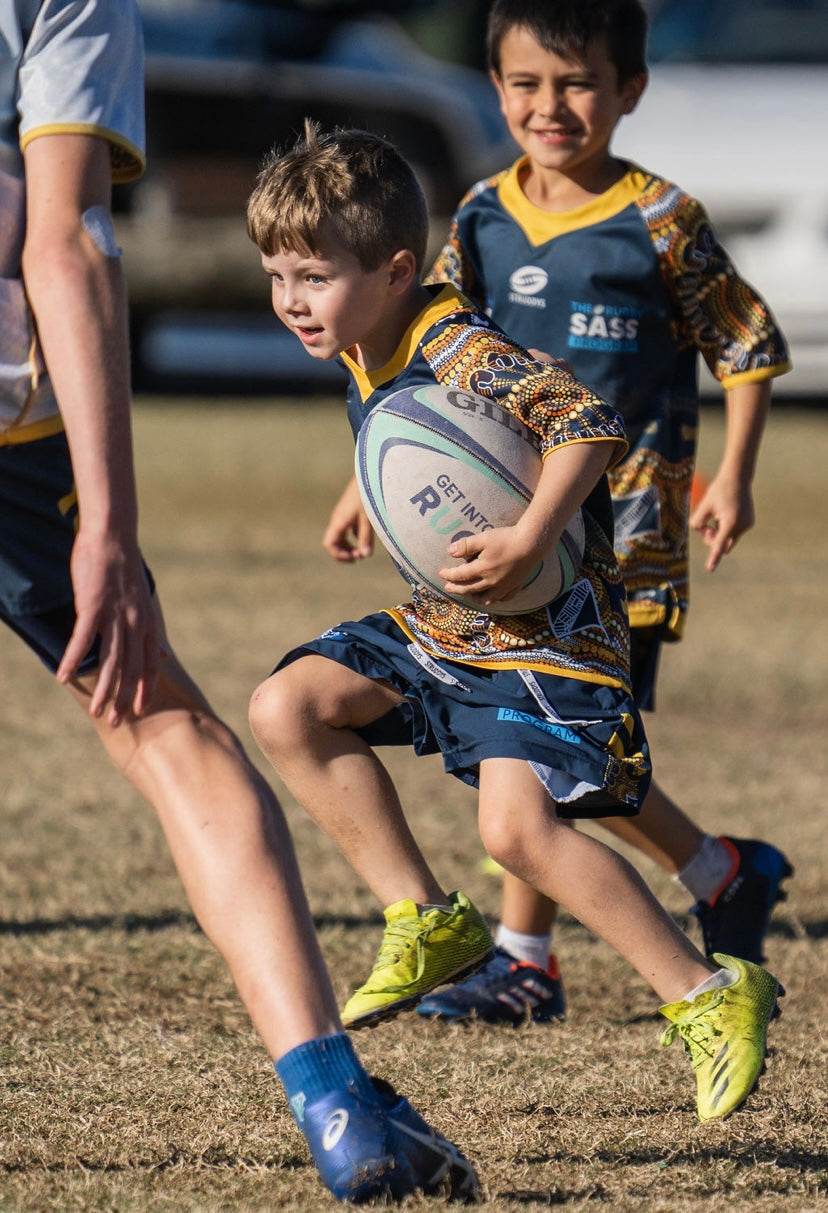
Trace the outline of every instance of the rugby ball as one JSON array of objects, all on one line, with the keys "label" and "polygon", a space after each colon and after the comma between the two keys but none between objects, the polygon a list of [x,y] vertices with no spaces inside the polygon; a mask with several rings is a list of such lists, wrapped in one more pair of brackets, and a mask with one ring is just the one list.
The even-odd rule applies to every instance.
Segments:
[{"label": "rugby ball", "polygon": [[[541,472],[542,462],[535,436],[521,421],[488,397],[434,384],[401,390],[389,396],[370,412],[358,433],[354,466],[362,502],[376,533],[407,580],[429,588],[464,605],[482,609],[478,598],[445,594],[439,570],[452,565],[446,549],[454,540],[516,523],[530,501]],[[528,613],[552,601],[573,584],[582,560],[584,548],[584,523],[580,509],[569,523],[556,547],[540,561],[516,596],[487,608],[491,613],[508,615]]]}]

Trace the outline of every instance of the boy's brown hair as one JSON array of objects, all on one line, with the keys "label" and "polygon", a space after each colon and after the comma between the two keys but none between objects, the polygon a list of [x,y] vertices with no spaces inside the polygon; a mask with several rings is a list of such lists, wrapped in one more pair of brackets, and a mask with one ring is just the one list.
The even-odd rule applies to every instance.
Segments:
[{"label": "boy's brown hair", "polygon": [[582,60],[589,45],[599,38],[605,38],[608,57],[617,69],[619,89],[631,78],[646,72],[647,15],[639,0],[495,0],[489,16],[487,35],[487,50],[489,66],[496,76],[500,77],[500,49],[504,37],[513,27],[524,27],[546,51],[556,54],[567,61]]},{"label": "boy's brown hair", "polygon": [[264,163],[247,206],[248,234],[266,257],[282,250],[318,255],[319,227],[329,223],[341,245],[354,255],[367,273],[373,271],[402,248],[414,253],[418,270],[422,269],[428,240],[428,208],[413,170],[391,143],[377,135],[361,130],[337,128],[324,134],[315,120],[305,119],[304,135],[289,151],[271,150]]}]

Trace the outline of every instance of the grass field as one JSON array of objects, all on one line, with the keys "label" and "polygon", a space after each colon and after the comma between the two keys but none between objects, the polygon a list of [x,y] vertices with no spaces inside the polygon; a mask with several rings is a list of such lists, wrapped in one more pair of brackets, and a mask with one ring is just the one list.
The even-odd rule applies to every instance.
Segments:
[{"label": "grass field", "polygon": [[[828,914],[826,910],[826,598],[825,469],[828,464],[828,413],[779,409],[770,423],[757,488],[759,525],[712,578],[702,570],[700,545],[694,546],[694,601],[686,641],[663,655],[659,713],[648,722],[657,775],[697,821],[714,831],[772,838],[797,866],[788,901],[778,908],[768,942],[769,964],[788,988],[781,1019],[773,1028],[768,1072],[748,1106],[725,1122],[703,1125],[694,1119],[694,1078],[680,1050],[659,1050],[655,999],[642,979],[566,915],[555,936],[571,1008],[567,1024],[517,1032],[423,1024],[413,1015],[354,1038],[369,1067],[394,1082],[476,1161],[492,1211],[609,1209],[623,1213],[765,1213],[822,1209],[828,1202]],[[323,1210],[335,1207],[319,1185],[266,1057],[215,954],[194,925],[152,813],[105,763],[81,717],[22,646],[0,635],[2,846],[0,853],[0,1056],[2,1060],[1,1213]],[[318,545],[327,510],[350,468],[350,441],[342,407],[329,402],[193,402],[140,401],[135,412],[145,552],[160,584],[173,642],[216,706],[247,742],[247,696],[286,648],[330,624],[396,600],[402,587],[384,555],[358,568],[336,568]],[[314,914],[340,999],[365,976],[380,936],[379,908],[327,842],[285,795]],[[445,887],[461,887],[494,919],[499,905],[499,882],[481,873],[472,794],[432,760],[389,759],[415,827]],[[672,914],[696,936],[683,890],[643,858],[638,864]],[[720,414],[712,410],[703,419],[701,466],[711,471],[722,434]],[[410,1208],[440,1208],[442,1203],[414,1200]]]}]

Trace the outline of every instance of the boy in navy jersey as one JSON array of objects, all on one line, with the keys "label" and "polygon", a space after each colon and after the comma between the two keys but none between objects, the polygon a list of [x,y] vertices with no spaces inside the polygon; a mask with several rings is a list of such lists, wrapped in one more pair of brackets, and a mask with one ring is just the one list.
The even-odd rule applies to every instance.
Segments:
[{"label": "boy in navy jersey", "polygon": [[[660,644],[680,639],[688,604],[688,525],[700,533],[709,550],[707,568],[712,571],[754,521],[750,486],[774,377],[789,369],[787,346],[764,302],[735,272],[699,203],[668,181],[614,156],[609,144],[619,120],[634,109],[646,85],[646,16],[637,0],[495,0],[488,29],[489,64],[509,130],[524,154],[511,168],[474,186],[460,204],[431,279],[455,284],[527,347],[564,357],[578,378],[623,412],[630,450],[609,472],[615,518],[615,548],[629,598],[633,690],[639,709],[652,710]],[[604,824],[672,872],[696,898],[707,953],[720,949],[759,963],[771,909],[790,866],[778,849],[764,842],[707,836],[653,783],[636,820]],[[426,1016],[514,1023],[563,1017],[565,1002],[555,957],[549,955],[555,907],[506,873],[497,951],[485,968],[452,989],[434,994],[418,1008]],[[699,351],[725,390],[727,435],[720,467],[691,515],[689,507],[698,418],[697,357]]]},{"label": "boy in navy jersey", "polygon": [[[335,842],[385,907],[386,927],[375,969],[342,1011],[346,1027],[368,1026],[415,1005],[425,992],[487,956],[491,943],[485,925],[462,893],[445,894],[417,847],[376,746],[411,744],[418,754],[441,752],[447,771],[477,788],[480,831],[487,848],[509,871],[562,903],[631,963],[667,1004],[665,1044],[679,1034],[693,1058],[700,1118],[723,1118],[747,1097],[763,1064],[766,1026],[774,1011],[778,983],[760,967],[719,954],[707,961],[671,920],[626,859],[561,819],[635,812],[649,780],[646,745],[629,688],[628,631],[623,585],[610,541],[611,513],[605,470],[627,450],[623,427],[615,411],[564,369],[536,361],[451,285],[423,287],[420,277],[428,230],[427,207],[413,172],[388,142],[362,131],[337,131],[323,136],[308,122],[304,139],[288,152],[268,158],[248,206],[248,227],[271,281],[273,310],[315,359],[339,359],[349,374],[348,413],[355,434],[370,411],[400,388],[436,383],[493,398],[536,434],[544,465],[533,499],[517,524],[451,541],[442,575],[447,594],[474,594],[481,606],[468,607],[412,581],[410,600],[362,619],[339,624],[286,655],[252,698],[249,720],[258,744],[295,796]],[[555,601],[524,616],[499,615],[497,606],[518,588],[581,506],[587,539],[578,583]],[[575,618],[566,603],[577,591],[585,607]]]}]

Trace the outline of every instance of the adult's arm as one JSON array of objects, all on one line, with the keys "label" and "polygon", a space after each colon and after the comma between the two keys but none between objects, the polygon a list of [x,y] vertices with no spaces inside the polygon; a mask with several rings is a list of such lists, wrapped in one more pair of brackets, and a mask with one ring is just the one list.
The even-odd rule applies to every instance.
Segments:
[{"label": "adult's arm", "polygon": [[102,207],[109,215],[111,186],[110,148],[102,138],[83,134],[44,134],[25,146],[27,204],[26,237],[23,252],[23,278],[36,321],[45,360],[68,437],[78,495],[80,519],[71,564],[77,622],[56,675],[61,682],[70,682],[97,633],[101,636],[100,666],[89,706],[90,715],[101,716],[109,703],[109,721],[115,725],[130,708],[140,715],[152,695],[159,662],[159,637],[137,540],[137,511],[130,416],[131,400],[125,283],[119,257],[102,250],[84,226],[83,217],[89,208]]}]

